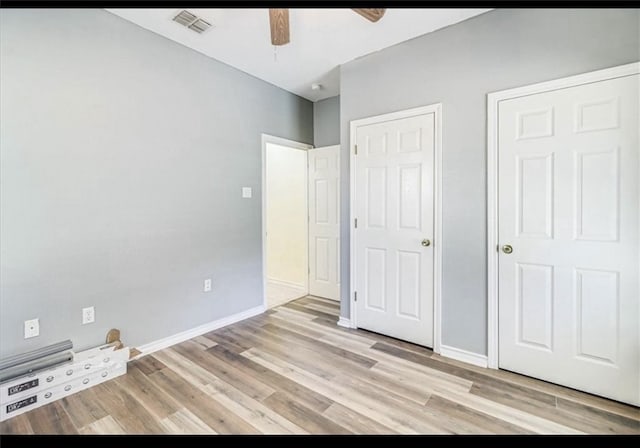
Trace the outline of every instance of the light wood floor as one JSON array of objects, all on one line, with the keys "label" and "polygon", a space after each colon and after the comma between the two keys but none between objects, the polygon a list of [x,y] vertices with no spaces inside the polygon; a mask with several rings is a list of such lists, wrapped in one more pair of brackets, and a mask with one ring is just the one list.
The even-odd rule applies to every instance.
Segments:
[{"label": "light wood floor", "polygon": [[426,349],[369,332],[337,328],[338,303],[329,300],[307,297],[271,310],[260,316],[235,324],[131,362],[126,375],[6,421],[0,427],[2,433],[92,434],[117,433],[333,433],[601,433],[640,433],[640,409],[507,372],[483,369],[443,358]]}]

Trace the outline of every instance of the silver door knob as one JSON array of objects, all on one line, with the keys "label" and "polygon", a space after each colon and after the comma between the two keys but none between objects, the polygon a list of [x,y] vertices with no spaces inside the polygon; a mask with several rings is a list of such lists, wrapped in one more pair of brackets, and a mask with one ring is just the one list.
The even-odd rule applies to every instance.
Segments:
[{"label": "silver door knob", "polygon": [[424,247],[427,247],[431,245],[431,241],[428,239],[424,239],[421,241],[421,245]]},{"label": "silver door knob", "polygon": [[502,251],[506,254],[511,254],[513,251],[513,249],[511,245],[503,245],[502,247]]}]

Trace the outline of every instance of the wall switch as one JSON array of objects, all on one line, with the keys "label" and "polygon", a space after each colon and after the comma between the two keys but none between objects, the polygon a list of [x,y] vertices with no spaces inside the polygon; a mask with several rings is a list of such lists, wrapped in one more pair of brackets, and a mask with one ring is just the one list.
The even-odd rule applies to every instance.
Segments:
[{"label": "wall switch", "polygon": [[204,284],[203,291],[206,292],[210,292],[212,289],[212,280],[210,279],[206,279],[204,280]]},{"label": "wall switch", "polygon": [[24,321],[24,337],[25,339],[39,336],[39,320],[37,317],[36,319],[28,320]]},{"label": "wall switch", "polygon": [[92,323],[95,321],[95,311],[93,306],[91,307],[83,308],[82,311],[82,323],[83,325],[87,324]]},{"label": "wall switch", "polygon": [[252,188],[250,187],[242,187],[242,198],[252,198]]}]

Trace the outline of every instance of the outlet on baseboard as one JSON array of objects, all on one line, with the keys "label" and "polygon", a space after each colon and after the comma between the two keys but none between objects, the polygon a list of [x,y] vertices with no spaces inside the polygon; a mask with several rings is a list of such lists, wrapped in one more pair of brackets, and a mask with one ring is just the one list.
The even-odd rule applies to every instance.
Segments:
[{"label": "outlet on baseboard", "polygon": [[25,339],[39,336],[39,320],[40,319],[37,318],[33,319],[24,321],[24,337]]},{"label": "outlet on baseboard", "polygon": [[210,279],[205,279],[204,281],[203,292],[210,292],[212,289],[212,280]]},{"label": "outlet on baseboard", "polygon": [[93,306],[91,307],[83,308],[82,311],[82,323],[83,325],[95,322],[95,311]]}]

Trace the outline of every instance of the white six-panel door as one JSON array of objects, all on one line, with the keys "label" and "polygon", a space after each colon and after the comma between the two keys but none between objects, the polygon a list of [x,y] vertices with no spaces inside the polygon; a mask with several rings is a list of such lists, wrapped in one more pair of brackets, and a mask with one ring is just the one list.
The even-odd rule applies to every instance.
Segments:
[{"label": "white six-panel door", "polygon": [[500,101],[498,108],[498,231],[500,248],[498,281],[499,367],[629,403],[640,404],[639,317],[639,167],[638,130],[639,76],[634,75]]},{"label": "white six-panel door", "polygon": [[353,264],[356,299],[356,326],[429,347],[433,346],[434,256],[434,170],[435,112],[355,127],[356,156],[354,178],[355,191],[353,205],[358,227],[354,229]]},{"label": "white six-panel door", "polygon": [[339,195],[340,163],[340,145],[309,149],[308,154],[309,228],[309,294],[336,300],[340,300],[340,210]]}]

